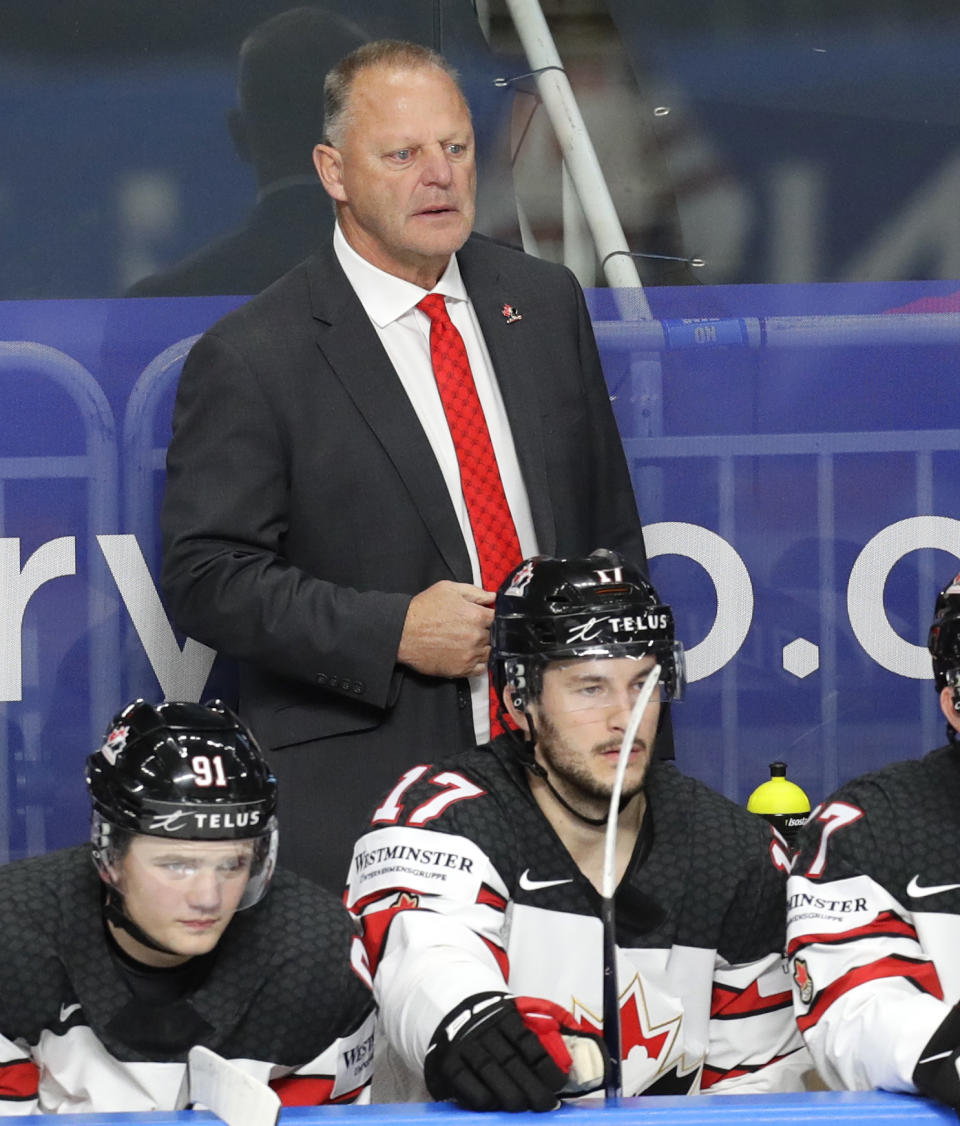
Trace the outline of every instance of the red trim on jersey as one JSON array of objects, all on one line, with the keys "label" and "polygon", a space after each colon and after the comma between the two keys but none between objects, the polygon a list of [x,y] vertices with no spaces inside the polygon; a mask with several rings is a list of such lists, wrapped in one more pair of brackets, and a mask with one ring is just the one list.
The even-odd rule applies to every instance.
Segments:
[{"label": "red trim on jersey", "polygon": [[277,1094],[283,1106],[312,1106],[325,1104],[353,1103],[363,1090],[362,1086],[344,1094],[333,1097],[334,1079],[327,1077],[313,1077],[292,1075],[270,1081],[269,1085]]},{"label": "red trim on jersey", "polygon": [[910,959],[897,955],[892,955],[849,971],[820,991],[807,1014],[796,1019],[801,1033],[817,1023],[831,1004],[844,994],[860,985],[871,981],[894,977],[901,977],[913,983],[919,990],[930,994],[940,1000],[944,999],[942,988],[933,962]]},{"label": "red trim on jersey", "polygon": [[398,891],[392,904],[379,910],[369,912],[361,918],[363,931],[361,938],[368,958],[371,977],[375,976],[376,972],[389,929],[395,917],[400,912],[419,908],[419,896],[405,891]]},{"label": "red trim on jersey", "polygon": [[509,959],[505,950],[501,947],[495,944],[483,935],[478,935],[488,948],[494,957],[503,976],[506,982],[509,976]]},{"label": "red trim on jersey", "polygon": [[775,1056],[763,1063],[754,1065],[744,1064],[728,1070],[716,1069],[704,1063],[701,1079],[700,1090],[704,1091],[723,1079],[738,1077],[759,1072],[805,1049],[801,1047],[790,1052]]},{"label": "red trim on jersey", "polygon": [[17,1059],[9,1062],[0,1064],[0,1100],[24,1100],[36,1098],[38,1093],[39,1069],[33,1061],[28,1059]]},{"label": "red trim on jersey", "polygon": [[792,993],[789,989],[779,993],[764,996],[759,993],[758,983],[754,981],[747,988],[740,990],[725,985],[715,984],[712,993],[710,1018],[719,1019],[731,1019],[778,1010],[792,1006]]},{"label": "red trim on jersey", "polygon": [[753,1069],[745,1067],[734,1068],[726,1071],[704,1065],[701,1077],[700,1090],[704,1092],[722,1079],[737,1077],[751,1073]]},{"label": "red trim on jersey", "polygon": [[868,924],[842,932],[804,935],[794,939],[788,944],[786,955],[790,956],[809,945],[816,944],[832,945],[844,943],[867,937],[905,937],[918,940],[916,929],[892,911],[884,911],[879,914]]},{"label": "red trim on jersey", "polygon": [[403,886],[391,886],[372,893],[356,901],[349,909],[353,915],[359,916],[370,906],[379,902],[393,901],[398,895],[405,894],[414,897],[426,894]]},{"label": "red trim on jersey", "polygon": [[326,1077],[303,1077],[294,1075],[282,1077],[269,1082],[269,1086],[276,1092],[284,1106],[309,1106],[318,1105],[328,1102],[334,1086],[334,1079]]},{"label": "red trim on jersey", "polygon": [[486,884],[482,884],[476,900],[477,904],[490,906],[504,913],[507,906],[507,900],[493,889]]},{"label": "red trim on jersey", "polygon": [[704,1064],[701,1077],[700,1090],[705,1091],[721,1080],[754,1074],[795,1053],[791,1053],[777,1056],[761,1064],[752,1065],[744,1064],[727,1070],[723,1070]]}]

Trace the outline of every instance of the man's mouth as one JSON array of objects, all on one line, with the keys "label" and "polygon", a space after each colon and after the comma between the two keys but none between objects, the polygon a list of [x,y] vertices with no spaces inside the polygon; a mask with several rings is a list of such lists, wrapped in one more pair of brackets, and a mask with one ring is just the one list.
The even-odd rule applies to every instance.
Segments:
[{"label": "man's mouth", "polygon": [[[602,755],[615,757],[619,756],[620,750],[620,744],[606,748],[600,752]],[[637,742],[632,747],[630,753],[633,754],[642,753],[646,748],[644,742]]]}]

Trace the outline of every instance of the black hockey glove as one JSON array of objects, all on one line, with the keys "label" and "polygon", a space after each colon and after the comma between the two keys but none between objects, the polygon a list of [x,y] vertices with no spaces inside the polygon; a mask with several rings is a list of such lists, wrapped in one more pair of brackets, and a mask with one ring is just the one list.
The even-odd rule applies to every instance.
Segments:
[{"label": "black hockey glove", "polygon": [[470,997],[445,1017],[435,1032],[425,1058],[424,1075],[427,1087],[434,1100],[452,1099],[471,1110],[543,1111],[557,1108],[560,1094],[580,1094],[603,1086],[607,1059],[600,1037],[582,1031],[568,1012],[548,1001],[489,993]]},{"label": "black hockey glove", "polygon": [[921,1053],[912,1077],[919,1092],[955,1108],[960,1108],[960,1073],[957,1068],[960,1063],[960,1005],[954,1007],[932,1036]]}]

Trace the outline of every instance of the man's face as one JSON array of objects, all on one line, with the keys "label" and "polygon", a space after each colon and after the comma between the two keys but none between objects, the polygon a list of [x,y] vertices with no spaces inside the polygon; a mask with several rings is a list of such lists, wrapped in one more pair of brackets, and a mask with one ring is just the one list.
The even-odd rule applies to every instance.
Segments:
[{"label": "man's face", "polygon": [[453,253],[466,241],[474,223],[476,174],[473,132],[469,112],[453,80],[438,68],[404,69],[376,65],[358,73],[352,87],[340,149],[322,145],[315,150],[315,163],[325,187],[339,203],[339,222],[350,245],[377,267],[427,289],[432,288]]},{"label": "man's face", "polygon": [[[544,671],[541,698],[529,707],[536,727],[536,759],[547,769],[552,783],[564,797],[581,807],[606,808],[613,787],[619,751],[634,703],[656,661],[652,655],[638,660],[627,658],[588,659],[552,664]],[[642,789],[661,707],[656,690],[642,717],[624,777],[622,796],[627,800]]]},{"label": "man's face", "polygon": [[[140,835],[134,837],[119,864],[116,889],[122,894],[125,914],[154,940],[179,956],[180,961],[208,952],[214,948],[233,916],[247,884],[253,852],[253,842],[248,840],[201,842],[168,840]],[[137,943],[137,950],[129,950],[126,932],[118,932],[117,938],[128,952],[148,964],[169,965],[176,962]]]}]

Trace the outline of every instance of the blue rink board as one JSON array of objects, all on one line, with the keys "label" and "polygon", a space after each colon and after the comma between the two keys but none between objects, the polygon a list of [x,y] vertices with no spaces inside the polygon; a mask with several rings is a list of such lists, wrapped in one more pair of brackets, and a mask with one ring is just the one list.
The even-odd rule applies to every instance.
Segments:
[{"label": "blue rink board", "polygon": [[[930,1100],[878,1091],[862,1092],[819,1092],[799,1094],[692,1097],[678,1096],[625,1098],[615,1107],[593,1099],[565,1105],[557,1114],[577,1117],[580,1126],[608,1125],[614,1116],[622,1122],[647,1126],[726,1126],[735,1122],[743,1126],[785,1126],[789,1123],[857,1124],[876,1123],[957,1123],[957,1113]],[[455,1120],[465,1126],[501,1126],[527,1119],[527,1115],[467,1112],[442,1103],[285,1108],[280,1114],[280,1123],[305,1123],[362,1118],[382,1126],[415,1126],[419,1123],[435,1124],[440,1119]],[[37,1123],[45,1121],[63,1126],[121,1126],[134,1123],[161,1126],[177,1123],[197,1123],[222,1121],[208,1112],[183,1111],[171,1112],[44,1116],[18,1116],[4,1121]],[[547,1123],[550,1117],[529,1112],[538,1122]]]}]

